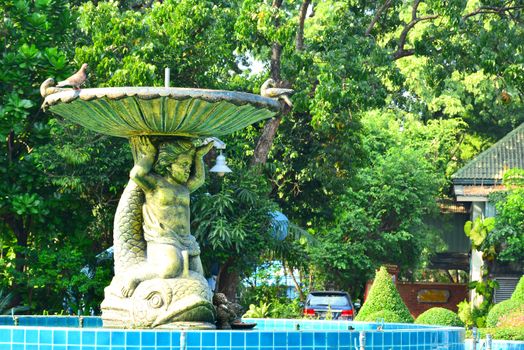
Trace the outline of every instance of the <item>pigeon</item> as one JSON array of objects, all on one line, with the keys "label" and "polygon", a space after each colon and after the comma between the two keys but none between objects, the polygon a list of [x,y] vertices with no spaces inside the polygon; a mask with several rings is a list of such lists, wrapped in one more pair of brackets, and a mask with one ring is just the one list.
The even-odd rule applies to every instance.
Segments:
[{"label": "pigeon", "polygon": [[294,106],[288,96],[292,94],[295,91],[291,89],[278,88],[274,87],[276,84],[274,80],[270,78],[270,79],[266,80],[262,86],[261,85],[261,90],[260,94],[264,97],[277,98],[282,100],[290,107]]},{"label": "pigeon", "polygon": [[77,72],[65,80],[63,81],[58,82],[57,87],[71,86],[73,89],[78,90],[80,86],[84,83],[87,78],[86,70],[89,66],[85,63],[84,63],[78,72]]}]

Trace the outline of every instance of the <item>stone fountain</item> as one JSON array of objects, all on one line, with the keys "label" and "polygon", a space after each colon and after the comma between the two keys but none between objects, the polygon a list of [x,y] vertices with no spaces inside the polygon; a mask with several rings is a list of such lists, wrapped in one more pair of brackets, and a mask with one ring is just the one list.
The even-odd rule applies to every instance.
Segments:
[{"label": "stone fountain", "polygon": [[205,175],[203,157],[214,144],[205,138],[229,134],[261,120],[274,116],[281,109],[278,100],[247,93],[225,91],[181,88],[133,87],[99,88],[74,90],[55,88],[51,81],[45,81],[40,90],[45,99],[42,107],[92,131],[112,136],[129,138],[135,166],[130,170],[130,179],[119,201],[114,222],[114,245],[115,275],[110,285],[105,290],[105,298],[101,307],[104,327],[119,328],[189,328],[214,329],[215,311],[212,301],[212,293],[203,275],[199,246],[190,230],[190,193],[203,184]]}]

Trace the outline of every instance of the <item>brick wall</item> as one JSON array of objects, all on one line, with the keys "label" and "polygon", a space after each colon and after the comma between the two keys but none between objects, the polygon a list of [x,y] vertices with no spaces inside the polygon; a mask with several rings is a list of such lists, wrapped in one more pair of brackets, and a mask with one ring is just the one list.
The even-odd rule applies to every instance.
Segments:
[{"label": "brick wall", "polygon": [[[449,309],[457,313],[457,304],[468,298],[468,290],[466,284],[455,284],[433,283],[403,283],[401,282],[396,284],[399,293],[413,316],[416,317],[425,311],[433,307],[441,307]],[[421,290],[445,290],[449,291],[449,298],[446,303],[433,303],[419,302],[417,298]]]},{"label": "brick wall", "polygon": [[[415,318],[425,311],[433,307],[442,307],[457,312],[457,304],[468,298],[468,290],[466,284],[427,283],[421,282],[412,283],[398,282],[396,285],[398,291],[411,313]],[[439,302],[420,302],[418,298],[422,290],[432,291],[436,290],[449,291],[449,297],[445,303]],[[369,281],[366,286],[366,296],[372,283],[372,281]]]}]

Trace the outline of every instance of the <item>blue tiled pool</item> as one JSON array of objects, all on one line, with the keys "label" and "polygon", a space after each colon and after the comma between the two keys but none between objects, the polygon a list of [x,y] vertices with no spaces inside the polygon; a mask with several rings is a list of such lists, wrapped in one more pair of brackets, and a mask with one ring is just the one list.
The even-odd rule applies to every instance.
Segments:
[{"label": "blue tiled pool", "polygon": [[[464,350],[464,329],[451,327],[445,328],[408,324],[390,324],[362,323],[347,321],[248,319],[243,322],[257,322],[257,328],[246,331],[230,330],[181,331],[159,330],[129,330],[100,328],[101,320],[97,317],[84,317],[79,328],[79,317],[48,317],[20,316],[17,320],[18,325],[14,326],[12,317],[0,317],[0,350],[169,350],[173,349],[188,350],[350,350],[361,349],[361,345],[365,345],[364,349],[383,350]],[[365,339],[365,344],[360,343],[363,335]]]}]

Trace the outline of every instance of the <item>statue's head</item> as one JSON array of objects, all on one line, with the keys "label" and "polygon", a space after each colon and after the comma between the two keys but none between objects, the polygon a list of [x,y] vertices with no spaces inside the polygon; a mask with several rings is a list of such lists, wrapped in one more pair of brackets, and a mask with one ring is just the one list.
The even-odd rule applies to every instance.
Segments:
[{"label": "statue's head", "polygon": [[155,172],[163,176],[168,175],[168,174],[176,181],[180,183],[186,183],[190,175],[195,152],[196,151],[195,147],[191,141],[182,139],[177,139],[164,142],[161,142],[158,147],[158,156],[157,161],[155,164]]}]

